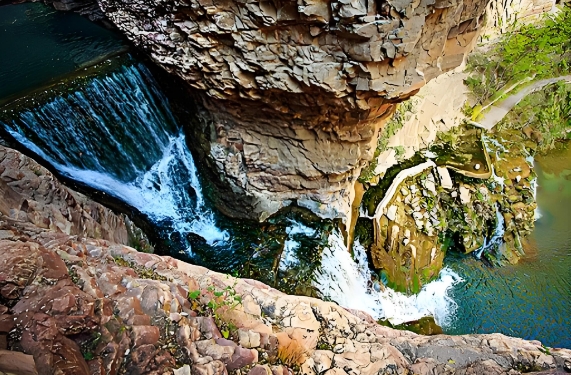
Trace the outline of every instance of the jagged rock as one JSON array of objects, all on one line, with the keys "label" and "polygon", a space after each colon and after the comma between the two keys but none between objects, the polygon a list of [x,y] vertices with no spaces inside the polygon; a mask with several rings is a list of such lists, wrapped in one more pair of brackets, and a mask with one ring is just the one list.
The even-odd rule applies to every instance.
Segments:
[{"label": "jagged rock", "polygon": [[[257,281],[237,279],[167,257],[141,253],[129,247],[104,240],[75,236],[36,226],[28,215],[16,220],[0,213],[0,230],[13,233],[0,241],[1,254],[9,252],[14,262],[0,261],[0,274],[10,290],[1,300],[0,315],[15,318],[16,325],[9,339],[9,349],[33,355],[39,374],[70,374],[169,373],[178,368],[177,372],[199,374],[223,374],[241,367],[255,365],[248,371],[257,374],[294,374],[291,370],[274,362],[279,358],[309,374],[324,371],[343,374],[349,367],[354,374],[392,373],[467,373],[475,369],[480,373],[517,374],[520,368],[539,370],[568,370],[571,363],[571,351],[562,349],[545,350],[539,342],[510,338],[499,334],[455,336],[440,335],[428,337],[377,325],[371,317],[359,311],[352,313],[340,306],[312,298],[287,295]],[[218,313],[219,322],[233,322],[237,329],[247,333],[249,345],[255,345],[271,364],[256,365],[258,350],[240,347],[238,335],[231,340],[221,338],[213,317],[197,317],[188,298],[189,291],[202,290],[205,297],[211,289],[218,290],[233,289],[245,303]],[[189,367],[177,368],[178,363],[193,363]],[[171,314],[179,314],[177,323],[170,319]],[[146,324],[134,324],[135,316],[147,317],[136,319]],[[23,196],[29,199],[32,189]]]},{"label": "jagged rock", "polygon": [[[42,167],[33,160],[14,150],[0,145],[0,192],[2,196],[0,203],[0,212],[14,219],[27,221],[39,228],[52,230],[63,234],[105,239],[121,244],[130,244],[128,225],[132,225],[125,216],[116,214],[107,208],[90,200],[82,194],[66,189],[49,171]],[[10,237],[9,232],[4,232],[4,236]]]},{"label": "jagged rock", "polygon": [[224,2],[182,1],[142,1],[98,0],[106,15],[137,45],[147,52],[156,63],[185,80],[194,89],[199,103],[197,111],[198,122],[192,126],[199,153],[217,173],[222,185],[229,186],[228,193],[219,196],[221,208],[233,216],[263,219],[294,201],[324,217],[348,217],[353,196],[353,184],[364,166],[373,156],[379,129],[390,114],[395,103],[410,97],[429,80],[460,64],[476,39],[486,4],[484,0],[443,1],[339,2],[316,0],[293,3],[273,1]]}]

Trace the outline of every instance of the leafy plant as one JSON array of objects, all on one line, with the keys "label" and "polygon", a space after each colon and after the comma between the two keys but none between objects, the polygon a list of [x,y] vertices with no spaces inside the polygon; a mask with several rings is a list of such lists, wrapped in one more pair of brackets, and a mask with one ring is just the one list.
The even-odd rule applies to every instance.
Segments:
[{"label": "leafy plant", "polygon": [[[242,304],[242,297],[238,295],[235,289],[236,281],[233,285],[227,286],[221,290],[212,285],[204,290],[193,290],[188,292],[188,298],[191,303],[191,307],[203,315],[213,317],[224,338],[229,338],[233,332],[237,331],[237,327],[231,322],[225,322],[222,315]],[[205,304],[201,303],[201,297],[208,301]]]},{"label": "leafy plant", "polygon": [[478,53],[472,54],[467,61],[467,69],[473,73],[465,81],[480,103],[500,94],[502,88],[511,86],[531,77],[538,79],[561,75],[569,73],[569,60],[571,53],[571,9],[563,8],[556,16],[546,15],[543,22],[540,26],[533,25],[513,26],[519,28],[507,34],[486,54]]}]

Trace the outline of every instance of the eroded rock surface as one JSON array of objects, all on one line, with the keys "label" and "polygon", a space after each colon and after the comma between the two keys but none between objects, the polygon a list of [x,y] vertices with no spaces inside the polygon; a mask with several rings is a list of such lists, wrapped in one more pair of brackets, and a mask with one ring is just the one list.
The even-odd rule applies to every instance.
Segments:
[{"label": "eroded rock surface", "polygon": [[198,100],[202,105],[198,112],[203,154],[223,179],[242,200],[230,198],[223,205],[227,213],[263,219],[294,200],[325,217],[347,217],[352,198],[353,184],[364,164],[373,157],[378,131],[396,103],[411,96],[430,79],[460,64],[476,38],[487,2],[483,0],[325,1],[306,0],[294,1],[157,1],[99,0],[100,5],[108,17],[137,45],[146,51],[160,66],[182,78],[197,91]]},{"label": "eroded rock surface", "polygon": [[57,180],[54,175],[30,158],[10,148],[0,145],[0,212],[12,219],[27,222],[38,228],[75,236],[106,239],[119,244],[134,245],[135,237],[132,232],[137,232],[141,235],[137,239],[142,247],[148,247],[148,241],[126,216],[116,214],[109,209],[89,199],[82,194],[70,190]]},{"label": "eroded rock surface", "polygon": [[[132,248],[102,239],[87,238],[63,232],[56,227],[38,227],[29,215],[8,216],[0,213],[0,336],[9,349],[33,355],[38,374],[223,374],[238,370],[243,374],[448,374],[515,374],[532,371],[571,371],[571,350],[546,349],[538,342],[512,338],[501,335],[436,336],[426,337],[377,325],[371,317],[359,311],[349,311],[335,304],[311,298],[287,295],[254,280],[237,279],[167,257],[137,252]],[[21,191],[23,196],[29,200],[37,187]],[[18,200],[7,200],[3,194],[1,204],[9,206]]]},{"label": "eroded rock surface", "polygon": [[[511,338],[501,335],[444,336],[426,337],[377,325],[371,318],[362,313],[353,314],[335,304],[306,297],[289,296],[253,280],[238,280],[166,257],[136,252],[131,248],[101,240],[83,239],[39,229],[33,234],[25,223],[1,216],[0,228],[13,234],[0,240],[1,253],[2,333],[9,333],[10,348],[34,355],[39,374],[97,374],[101,373],[164,374],[186,363],[193,374],[222,374],[240,368],[249,374],[286,373],[374,374],[378,373],[411,374],[456,373],[517,374],[522,370],[571,369],[571,351],[551,349],[548,355],[539,342]],[[214,289],[220,291],[229,287],[243,298],[240,305],[221,313],[221,321],[233,323],[230,339],[223,338],[215,318],[199,315],[187,297],[189,291]]]}]

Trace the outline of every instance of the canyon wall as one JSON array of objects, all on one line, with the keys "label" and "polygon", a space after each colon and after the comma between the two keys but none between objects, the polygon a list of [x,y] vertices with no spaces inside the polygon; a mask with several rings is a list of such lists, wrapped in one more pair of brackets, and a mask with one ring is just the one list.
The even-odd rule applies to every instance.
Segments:
[{"label": "canyon wall", "polygon": [[315,1],[252,1],[180,0],[158,1],[99,0],[99,4],[109,19],[160,66],[184,79],[195,90],[199,105],[198,142],[209,164],[217,171],[218,179],[231,188],[221,208],[232,216],[263,219],[292,202],[311,209],[323,217],[348,219],[353,192],[353,185],[361,170],[373,156],[379,131],[395,104],[415,94],[427,81],[461,64],[465,55],[472,47],[482,23],[487,0]]},{"label": "canyon wall", "polygon": [[483,34],[489,37],[499,34],[506,33],[516,23],[523,24],[536,20],[538,16],[553,9],[556,3],[556,0],[494,0],[489,3],[486,12],[486,19],[487,17],[486,27]]}]

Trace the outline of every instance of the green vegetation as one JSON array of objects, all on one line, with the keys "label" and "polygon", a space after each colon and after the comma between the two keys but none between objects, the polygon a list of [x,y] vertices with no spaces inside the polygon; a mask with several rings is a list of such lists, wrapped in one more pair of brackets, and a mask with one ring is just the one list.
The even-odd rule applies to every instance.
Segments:
[{"label": "green vegetation", "polygon": [[571,68],[569,63],[571,56],[571,9],[565,7],[555,16],[547,14],[540,26],[532,25],[514,25],[514,30],[505,36],[486,53],[473,53],[468,60],[467,69],[473,74],[465,81],[475,95],[478,103],[483,103],[487,100],[494,99],[501,95],[501,89],[506,88],[530,78],[540,79],[569,74]]},{"label": "green vegetation", "polygon": [[192,309],[204,316],[210,316],[214,318],[216,324],[224,338],[228,339],[236,335],[237,328],[233,323],[223,319],[224,314],[242,304],[242,298],[236,292],[235,287],[237,280],[233,284],[222,289],[218,289],[214,286],[210,286],[204,290],[199,289],[188,292],[188,298],[191,303]]},{"label": "green vegetation", "polygon": [[[541,91],[529,95],[510,112],[496,127],[495,132],[508,143],[528,141],[527,147],[539,152],[544,152],[554,148],[557,141],[565,139],[571,139],[571,97],[571,85],[560,82],[548,86]],[[518,134],[511,134],[516,130]],[[505,137],[503,133],[509,133]]]},{"label": "green vegetation", "polygon": [[137,264],[129,261],[121,257],[115,257],[114,260],[117,265],[124,267],[128,267],[134,270],[138,277],[145,279],[159,280],[163,281],[167,281],[167,278],[155,272],[153,269],[144,267]]},{"label": "green vegetation", "polygon": [[88,361],[93,359],[95,356],[95,352],[97,347],[102,339],[102,334],[99,332],[93,332],[83,340],[80,341],[80,348],[84,359]]}]

